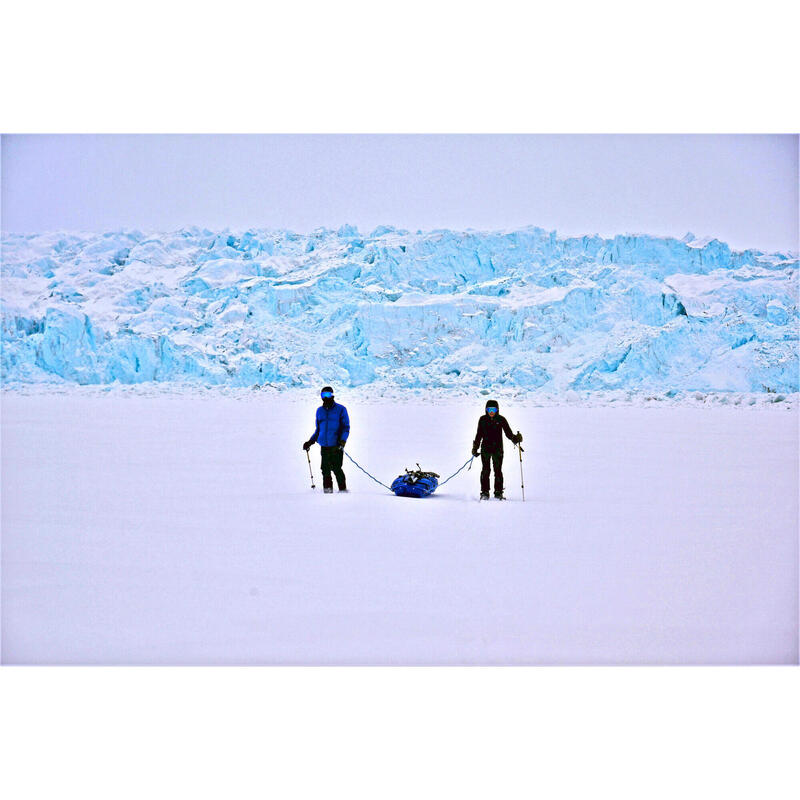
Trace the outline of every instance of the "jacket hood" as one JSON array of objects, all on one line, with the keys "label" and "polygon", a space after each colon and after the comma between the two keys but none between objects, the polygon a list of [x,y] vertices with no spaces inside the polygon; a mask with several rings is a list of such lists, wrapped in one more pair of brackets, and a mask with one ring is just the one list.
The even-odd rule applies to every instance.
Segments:
[{"label": "jacket hood", "polygon": [[499,403],[495,400],[488,400],[485,407],[487,410],[490,406],[498,409],[498,415],[499,413]]}]

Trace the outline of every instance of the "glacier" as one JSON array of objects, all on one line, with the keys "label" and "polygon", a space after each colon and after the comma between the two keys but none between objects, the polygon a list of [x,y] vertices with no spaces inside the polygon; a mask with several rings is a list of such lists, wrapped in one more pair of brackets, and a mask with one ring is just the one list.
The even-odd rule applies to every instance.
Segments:
[{"label": "glacier", "polygon": [[798,254],[736,251],[720,240],[639,235],[565,237],[536,227],[507,231],[407,231],[384,225],[366,234],[347,224],[337,230],[320,228],[308,234],[260,229],[213,231],[192,226],[164,234],[128,230],[100,233],[3,233],[0,296],[2,347],[0,378],[6,387],[49,384],[102,385],[157,383],[167,386],[300,388],[330,383],[337,387],[370,387],[377,391],[431,389],[559,395],[623,390],[671,397],[690,392],[795,393],[799,391]]}]

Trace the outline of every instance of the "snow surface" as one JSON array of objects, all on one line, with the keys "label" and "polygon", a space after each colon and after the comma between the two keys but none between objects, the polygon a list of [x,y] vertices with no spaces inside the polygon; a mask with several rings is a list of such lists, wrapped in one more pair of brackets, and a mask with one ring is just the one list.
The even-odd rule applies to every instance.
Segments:
[{"label": "snow surface", "polygon": [[207,386],[348,387],[369,386],[379,392],[407,388],[456,390],[499,389],[556,397],[566,392],[631,391],[647,393],[799,392],[798,255],[732,251],[725,243],[688,234],[683,240],[640,235],[564,238],[537,228],[501,232],[455,231],[410,232],[382,226],[368,235],[346,226],[302,235],[286,231],[212,231],[195,228],[156,234],[128,231],[87,234],[2,235],[2,378],[5,386],[47,382],[94,384],[158,382]]},{"label": "snow surface", "polygon": [[[753,664],[798,662],[798,418],[795,406],[782,402],[735,408],[656,404],[613,407],[542,407],[499,398],[511,425],[524,433],[526,502],[520,502],[518,455],[507,447],[505,472],[510,501],[478,503],[477,464],[424,500],[396,498],[345,461],[351,494],[321,495],[318,448],[311,451],[318,488],[312,492],[302,442],[311,433],[317,396],[265,393],[136,396],[119,390],[104,394],[69,389],[62,393],[2,393],[2,662],[9,664]],[[355,391],[338,393],[354,423],[347,451],[385,484],[415,462],[446,477],[466,460],[482,400],[365,400]]]}]

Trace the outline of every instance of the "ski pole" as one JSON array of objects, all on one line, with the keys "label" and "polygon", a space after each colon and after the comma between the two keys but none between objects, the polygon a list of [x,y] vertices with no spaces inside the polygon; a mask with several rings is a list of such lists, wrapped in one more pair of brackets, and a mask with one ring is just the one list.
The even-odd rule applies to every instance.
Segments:
[{"label": "ski pole", "polygon": [[313,474],[311,467],[310,456],[308,452],[308,450],[304,451],[306,452],[311,480],[311,488],[315,490],[315,485],[314,481]]},{"label": "ski pole", "polygon": [[[517,446],[519,450],[520,471],[521,477],[521,481],[522,499],[523,503],[525,499],[524,492],[524,480],[522,462],[522,455],[523,449],[519,443],[515,446]],[[518,437],[520,432],[517,432]]]}]

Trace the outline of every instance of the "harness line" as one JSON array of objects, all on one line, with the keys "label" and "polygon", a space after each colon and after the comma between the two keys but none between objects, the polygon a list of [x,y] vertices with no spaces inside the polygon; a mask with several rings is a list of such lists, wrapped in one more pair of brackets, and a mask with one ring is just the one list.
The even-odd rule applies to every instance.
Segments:
[{"label": "harness line", "polygon": [[[359,464],[345,451],[344,453],[351,462],[358,468],[374,481],[390,491],[392,491],[390,487],[378,480]],[[474,458],[472,455],[459,469],[444,481],[437,485],[440,487],[449,481],[465,468],[469,463],[470,467]]]}]

